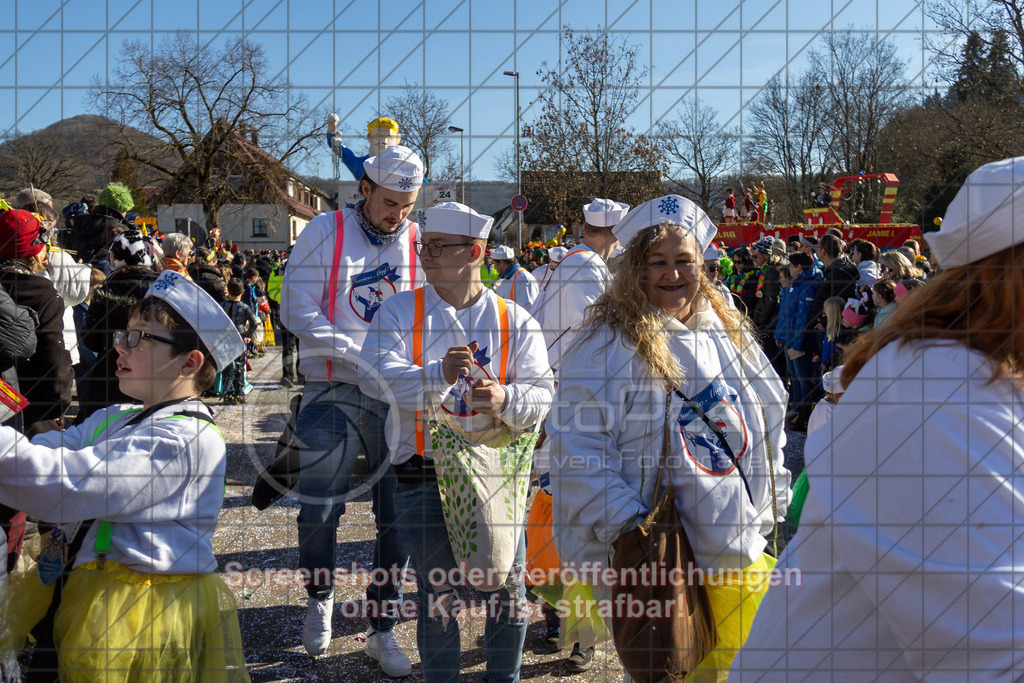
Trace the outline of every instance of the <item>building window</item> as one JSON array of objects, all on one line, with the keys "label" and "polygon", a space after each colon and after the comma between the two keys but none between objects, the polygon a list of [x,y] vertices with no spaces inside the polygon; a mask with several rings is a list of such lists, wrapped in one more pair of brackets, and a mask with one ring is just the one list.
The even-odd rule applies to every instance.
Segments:
[{"label": "building window", "polygon": [[264,237],[268,236],[268,221],[265,219],[253,219],[253,237]]},{"label": "building window", "polygon": [[189,218],[175,218],[175,232],[179,233],[188,234],[188,226]]}]

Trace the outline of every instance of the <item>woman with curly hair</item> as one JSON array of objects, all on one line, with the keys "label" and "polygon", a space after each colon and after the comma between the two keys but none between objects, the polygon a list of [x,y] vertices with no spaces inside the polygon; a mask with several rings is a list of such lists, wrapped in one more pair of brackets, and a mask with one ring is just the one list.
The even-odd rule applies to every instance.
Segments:
[{"label": "woman with curly hair", "polygon": [[749,640],[736,662],[737,680],[803,679],[810,671],[823,680],[1012,680],[1024,670],[1020,617],[1024,601],[1024,501],[1024,432],[1020,423],[1024,410],[1024,229],[1024,156],[984,165],[972,173],[949,206],[940,230],[926,237],[944,270],[905,297],[883,326],[862,336],[847,352],[842,373],[846,392],[834,407],[831,422],[809,436],[806,446],[809,489],[794,550],[786,559],[803,574],[801,584],[773,590],[762,607]]},{"label": "woman with curly hair", "polygon": [[[768,535],[788,505],[789,475],[782,462],[787,394],[741,314],[727,304],[722,294],[704,275],[702,256],[717,230],[701,209],[685,198],[671,194],[634,208],[614,230],[625,250],[613,264],[611,285],[592,306],[571,350],[564,358],[547,432],[553,443],[552,467],[555,538],[562,562],[609,567],[615,538],[638,525],[652,509],[655,481],[665,438],[668,443],[668,466],[677,492],[676,505],[701,570],[741,577],[772,564],[764,555]],[[741,580],[707,588],[721,644],[698,668],[708,672],[727,669],[746,632],[767,584]],[[607,586],[593,586],[597,600],[607,597]],[[585,648],[587,633],[576,634]]]}]

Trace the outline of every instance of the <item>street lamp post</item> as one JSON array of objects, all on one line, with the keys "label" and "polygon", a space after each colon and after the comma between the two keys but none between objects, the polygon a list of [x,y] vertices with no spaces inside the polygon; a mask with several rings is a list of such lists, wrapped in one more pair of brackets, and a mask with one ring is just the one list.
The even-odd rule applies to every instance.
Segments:
[{"label": "street lamp post", "polygon": [[449,126],[447,130],[451,133],[459,133],[460,137],[460,176],[461,198],[461,203],[465,205],[465,189],[464,166],[464,129],[454,126]]},{"label": "street lamp post", "polygon": [[[515,78],[515,109],[516,119],[515,144],[516,148],[515,152],[516,164],[517,195],[521,194],[520,142],[520,118],[519,95],[519,71],[506,71],[502,74]],[[522,211],[517,211],[517,241],[519,251],[522,251]]]}]

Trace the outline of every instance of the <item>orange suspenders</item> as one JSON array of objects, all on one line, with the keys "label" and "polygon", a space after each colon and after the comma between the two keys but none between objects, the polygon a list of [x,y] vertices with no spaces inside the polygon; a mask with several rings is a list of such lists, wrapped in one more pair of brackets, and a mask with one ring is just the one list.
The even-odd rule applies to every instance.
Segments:
[{"label": "orange suspenders", "polygon": [[[500,330],[500,356],[497,380],[499,384],[505,384],[508,378],[507,367],[509,350],[510,328],[509,316],[505,299],[497,296]],[[414,291],[413,346],[413,363],[422,367],[424,312],[424,299],[423,288],[419,288]],[[415,418],[415,438],[417,455],[425,456],[425,449],[424,420],[422,411],[416,411]]]}]

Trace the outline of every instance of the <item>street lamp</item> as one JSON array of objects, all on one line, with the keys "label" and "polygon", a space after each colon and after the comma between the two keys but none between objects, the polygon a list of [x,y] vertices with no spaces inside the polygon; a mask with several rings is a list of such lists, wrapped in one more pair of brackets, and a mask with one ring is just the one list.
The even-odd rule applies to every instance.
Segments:
[{"label": "street lamp", "polygon": [[[519,82],[519,71],[504,71],[503,74],[515,78],[515,104],[516,122],[515,127],[516,165],[517,195],[521,194],[520,144],[519,136],[520,132]],[[522,251],[522,211],[517,211],[517,239],[519,251]]]},{"label": "street lamp", "polygon": [[451,133],[459,133],[460,137],[460,174],[461,196],[461,203],[465,205],[465,190],[464,167],[464,142],[463,129],[455,126],[449,126],[447,130]]}]

